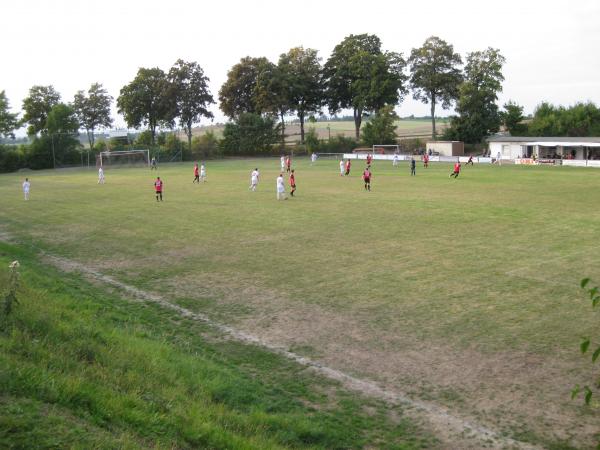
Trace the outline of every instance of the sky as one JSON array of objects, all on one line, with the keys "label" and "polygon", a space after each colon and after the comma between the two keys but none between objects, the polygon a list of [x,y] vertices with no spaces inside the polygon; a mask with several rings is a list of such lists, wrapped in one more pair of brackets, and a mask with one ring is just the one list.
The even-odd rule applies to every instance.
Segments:
[{"label": "sky", "polygon": [[[505,57],[503,92],[499,94],[499,105],[511,99],[524,107],[525,113],[531,113],[542,100],[567,106],[579,101],[600,102],[600,0],[507,0],[496,2],[456,0],[452,1],[323,1],[191,1],[121,0],[85,1],[3,0],[0,4],[0,54],[2,58],[0,73],[0,91],[5,90],[13,112],[20,112],[22,102],[33,85],[52,85],[61,93],[63,101],[72,101],[77,90],[87,90],[93,82],[101,82],[115,99],[121,88],[132,80],[140,67],[159,67],[167,72],[178,58],[199,63],[210,80],[210,89],[217,103],[219,88],[226,79],[228,70],[244,56],[265,56],[276,63],[280,54],[297,45],[317,49],[324,63],[337,43],[350,34],[372,33],[380,36],[384,50],[400,52],[406,57],[430,36],[435,35],[449,42],[464,57],[469,52],[494,47]],[[412,99],[410,93],[396,109],[400,116],[429,114],[429,106]],[[212,109],[217,123],[226,120],[216,104]],[[126,126],[114,107],[115,127]],[[447,115],[453,112],[439,109],[436,114]]]}]

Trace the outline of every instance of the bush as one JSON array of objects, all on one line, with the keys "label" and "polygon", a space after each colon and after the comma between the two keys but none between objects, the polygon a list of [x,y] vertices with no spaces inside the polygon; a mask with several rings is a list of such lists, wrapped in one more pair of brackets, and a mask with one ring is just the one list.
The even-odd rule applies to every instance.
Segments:
[{"label": "bush", "polygon": [[320,142],[316,131],[314,127],[310,127],[305,135],[305,143],[306,149],[309,153],[313,153],[318,151],[320,146]]},{"label": "bush", "polygon": [[0,145],[0,173],[11,172],[15,171],[23,167],[24,159],[21,152],[19,147],[11,145]]},{"label": "bush", "polygon": [[274,120],[270,117],[263,117],[256,114],[246,113],[240,115],[237,121],[226,124],[224,130],[220,146],[224,153],[228,155],[247,155],[270,154],[273,145],[280,141],[280,124],[276,125]]},{"label": "bush", "polygon": [[355,139],[351,137],[347,137],[341,134],[338,134],[327,141],[323,140],[320,142],[319,151],[325,153],[339,153],[350,152],[358,146],[358,145]]},{"label": "bush", "polygon": [[209,130],[206,133],[199,136],[194,136],[192,140],[192,148],[190,156],[190,159],[197,160],[212,158],[219,158],[223,156],[218,140],[214,132]]}]

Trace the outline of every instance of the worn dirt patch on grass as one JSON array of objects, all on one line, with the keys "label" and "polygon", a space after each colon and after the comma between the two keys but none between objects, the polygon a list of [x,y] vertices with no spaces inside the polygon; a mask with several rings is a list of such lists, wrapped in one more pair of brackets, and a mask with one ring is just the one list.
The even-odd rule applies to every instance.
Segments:
[{"label": "worn dirt patch on grass", "polygon": [[[216,299],[220,306],[228,305],[233,312],[236,306],[244,306],[244,314],[229,316],[228,321],[236,327],[265,341],[294,350],[344,372],[376,381],[387,388],[401,390],[413,398],[434,401],[490,427],[501,430],[510,435],[524,430],[552,440],[569,441],[581,446],[591,446],[598,429],[599,411],[582,414],[579,402],[570,401],[570,390],[589,370],[584,361],[575,359],[576,353],[550,357],[524,351],[509,351],[484,353],[474,348],[454,348],[441,342],[417,341],[407,332],[389,332],[374,326],[371,314],[352,309],[352,304],[344,311],[329,309],[319,305],[305,303],[300,299],[285,292],[258,286],[259,280],[244,280],[231,275],[197,274],[177,277],[167,281],[167,290],[176,297]],[[304,348],[310,349],[309,354],[302,353]]]}]

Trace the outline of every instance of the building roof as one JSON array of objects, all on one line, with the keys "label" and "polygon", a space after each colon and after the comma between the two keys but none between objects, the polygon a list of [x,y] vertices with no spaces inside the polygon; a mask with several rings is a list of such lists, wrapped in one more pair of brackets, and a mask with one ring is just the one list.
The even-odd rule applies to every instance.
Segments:
[{"label": "building roof", "polygon": [[576,143],[580,145],[584,145],[590,143],[595,143],[600,144],[600,137],[533,137],[529,136],[525,137],[521,136],[491,136],[486,140],[489,142],[512,142],[535,143],[558,143],[571,144]]}]

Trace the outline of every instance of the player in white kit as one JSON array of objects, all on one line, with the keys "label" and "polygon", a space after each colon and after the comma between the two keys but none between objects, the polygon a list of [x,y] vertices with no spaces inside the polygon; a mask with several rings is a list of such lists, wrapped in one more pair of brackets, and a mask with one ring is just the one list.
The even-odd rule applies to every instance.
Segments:
[{"label": "player in white kit", "polygon": [[280,159],[280,163],[281,171],[284,171],[285,169],[285,157],[282,155]]},{"label": "player in white kit", "polygon": [[208,181],[206,180],[207,176],[206,175],[206,170],[205,165],[206,164],[202,163],[200,169],[200,180],[204,182]]},{"label": "player in white kit", "polygon": [[98,171],[98,184],[103,184],[105,183],[105,179],[104,172],[102,167],[100,167]]},{"label": "player in white kit", "polygon": [[24,195],[24,199],[27,200],[29,199],[30,185],[28,178],[26,178],[22,185]]},{"label": "player in white kit", "polygon": [[313,152],[311,155],[311,165],[315,163],[317,159],[317,154]]},{"label": "player in white kit", "polygon": [[282,199],[286,200],[287,198],[285,191],[285,186],[282,174],[281,172],[277,178],[276,184],[277,194],[277,200],[281,200]]},{"label": "player in white kit", "polygon": [[398,154],[394,154],[393,161],[393,167],[398,166],[399,157]]},{"label": "player in white kit", "polygon": [[341,159],[339,164],[340,172],[340,176],[343,176],[345,172],[345,164],[343,159]]},{"label": "player in white kit", "polygon": [[255,191],[259,180],[259,173],[258,168],[256,168],[252,171],[251,176],[251,184],[249,188],[250,190]]}]

